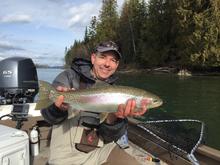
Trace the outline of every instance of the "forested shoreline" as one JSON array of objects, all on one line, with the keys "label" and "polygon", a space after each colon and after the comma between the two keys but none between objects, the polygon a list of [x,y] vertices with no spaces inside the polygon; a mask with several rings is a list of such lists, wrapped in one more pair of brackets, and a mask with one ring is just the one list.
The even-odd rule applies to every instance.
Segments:
[{"label": "forested shoreline", "polygon": [[133,68],[140,69],[167,67],[179,69],[185,69],[197,71],[203,71],[220,72],[220,1],[218,0],[161,0],[150,0],[146,2],[145,0],[125,0],[121,9],[118,9],[116,0],[104,0],[98,17],[92,17],[90,23],[85,30],[84,40],[80,41],[75,41],[65,52],[65,60],[66,66],[70,65],[73,58],[78,57],[89,58],[90,54],[93,50],[96,44],[101,41],[112,40],[118,44],[123,55],[123,59],[121,61],[123,69],[129,69]]}]

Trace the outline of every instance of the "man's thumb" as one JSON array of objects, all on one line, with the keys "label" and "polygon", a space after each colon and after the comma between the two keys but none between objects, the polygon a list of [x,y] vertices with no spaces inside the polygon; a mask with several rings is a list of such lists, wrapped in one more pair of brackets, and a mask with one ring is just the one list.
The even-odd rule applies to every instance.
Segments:
[{"label": "man's thumb", "polygon": [[64,97],[65,96],[62,95],[58,96],[58,97],[55,102],[55,105],[59,108],[60,108],[64,101]]}]

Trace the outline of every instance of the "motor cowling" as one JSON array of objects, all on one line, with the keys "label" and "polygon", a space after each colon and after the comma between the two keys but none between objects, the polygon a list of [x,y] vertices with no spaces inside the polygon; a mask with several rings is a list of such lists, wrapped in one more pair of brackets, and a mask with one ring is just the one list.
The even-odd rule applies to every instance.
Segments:
[{"label": "motor cowling", "polygon": [[10,57],[12,58],[7,58],[1,61],[0,62],[0,105],[13,104],[18,104],[31,103],[33,102],[35,97],[38,92],[39,87],[38,86],[38,82],[37,71],[32,59],[24,57]]}]

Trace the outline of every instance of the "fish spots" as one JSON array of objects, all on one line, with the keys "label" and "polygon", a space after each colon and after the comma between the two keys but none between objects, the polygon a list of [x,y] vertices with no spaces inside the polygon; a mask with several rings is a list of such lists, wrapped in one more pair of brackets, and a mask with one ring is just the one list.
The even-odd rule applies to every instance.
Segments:
[{"label": "fish spots", "polygon": [[50,92],[49,90],[49,98],[53,98],[55,93],[55,92],[51,90]]}]

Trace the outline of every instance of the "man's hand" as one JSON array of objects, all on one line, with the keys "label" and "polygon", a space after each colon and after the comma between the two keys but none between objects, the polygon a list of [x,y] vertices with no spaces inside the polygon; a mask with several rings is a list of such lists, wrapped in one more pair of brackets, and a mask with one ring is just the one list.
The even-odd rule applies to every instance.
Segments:
[{"label": "man's hand", "polygon": [[129,99],[131,100],[128,100],[126,104],[120,104],[118,107],[118,111],[114,113],[109,113],[106,119],[106,123],[111,124],[113,124],[117,119],[118,118],[123,118],[135,116],[140,116],[144,114],[147,110],[147,105],[149,102],[149,100],[145,99],[144,98],[141,102],[141,108],[137,110],[136,105],[136,101],[133,99]]},{"label": "man's hand", "polygon": [[121,118],[123,118],[135,116],[140,116],[144,114],[147,110],[147,104],[150,102],[146,99],[143,99],[141,102],[141,108],[137,109],[136,106],[136,101],[133,99],[129,99],[131,100],[128,100],[126,104],[120,104],[118,108],[118,111],[115,113],[116,117]]},{"label": "man's hand", "polygon": [[[55,102],[55,104],[59,109],[63,111],[67,111],[69,109],[69,105],[68,104],[64,102],[64,97],[65,96],[62,95],[58,96],[58,97]],[[58,91],[63,92],[67,92],[72,90],[76,90],[74,88],[70,88],[72,89],[65,87],[59,86],[55,89]]]}]

